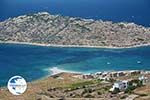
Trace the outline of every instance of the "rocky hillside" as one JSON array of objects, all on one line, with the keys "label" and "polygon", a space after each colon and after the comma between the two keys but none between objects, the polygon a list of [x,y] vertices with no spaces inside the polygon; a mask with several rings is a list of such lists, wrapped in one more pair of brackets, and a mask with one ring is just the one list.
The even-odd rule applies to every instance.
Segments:
[{"label": "rocky hillside", "polygon": [[49,13],[43,12],[44,13],[39,13],[35,14],[20,16],[16,18],[9,19],[2,22],[0,22],[0,41],[2,42],[6,41],[22,42],[39,43],[46,44],[67,45],[78,45],[99,46],[105,46],[122,47],[126,47],[139,45],[144,44],[149,44],[150,42],[150,28],[146,28],[132,23],[113,23],[109,21],[93,20],[77,18],[67,17],[62,16],[58,15],[50,15]]}]

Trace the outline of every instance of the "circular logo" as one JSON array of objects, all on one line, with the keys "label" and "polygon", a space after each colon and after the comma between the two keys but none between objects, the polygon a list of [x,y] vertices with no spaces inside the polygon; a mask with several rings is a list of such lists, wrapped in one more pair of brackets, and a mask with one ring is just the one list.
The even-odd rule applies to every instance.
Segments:
[{"label": "circular logo", "polygon": [[14,76],[10,78],[8,82],[7,87],[12,94],[15,95],[19,95],[23,94],[26,90],[27,88],[27,84],[24,78],[20,76]]}]

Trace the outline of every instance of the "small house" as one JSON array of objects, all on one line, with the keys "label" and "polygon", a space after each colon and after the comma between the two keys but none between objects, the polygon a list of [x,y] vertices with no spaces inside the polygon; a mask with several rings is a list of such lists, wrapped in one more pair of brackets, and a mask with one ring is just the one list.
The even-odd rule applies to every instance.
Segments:
[{"label": "small house", "polygon": [[118,90],[123,91],[127,89],[128,87],[128,81],[126,80],[122,81],[115,82],[113,86],[110,90],[110,91],[114,91],[116,89],[120,89]]}]

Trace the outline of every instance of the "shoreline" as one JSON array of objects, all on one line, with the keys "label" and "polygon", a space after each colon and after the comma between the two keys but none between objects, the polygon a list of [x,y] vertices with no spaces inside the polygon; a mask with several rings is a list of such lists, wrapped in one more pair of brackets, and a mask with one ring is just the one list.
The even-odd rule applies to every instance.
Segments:
[{"label": "shoreline", "polygon": [[[102,73],[112,73],[117,72],[115,73],[124,72],[129,72],[138,71],[148,73],[150,73],[150,70],[112,70],[108,71],[110,70],[102,71],[98,71],[89,73],[79,72],[68,70],[59,69],[58,67],[54,67],[46,69],[49,73],[50,74],[46,74],[48,75],[42,77],[35,80],[30,81],[27,83],[33,83],[31,82],[42,80],[52,76],[58,75],[62,73],[78,74],[85,75],[95,74]],[[1,87],[0,88],[2,88],[7,86],[3,86]]]},{"label": "shoreline", "polygon": [[119,49],[134,48],[147,46],[150,46],[150,43],[146,44],[137,45],[124,47],[120,47],[106,46],[97,46],[83,45],[64,45],[50,44],[35,43],[26,42],[22,42],[10,41],[0,41],[0,44],[15,44],[30,45],[35,46],[50,47],[60,47],[65,48],[69,47],[78,48],[97,48],[112,49]]},{"label": "shoreline", "polygon": [[83,72],[79,72],[68,70],[59,69],[58,67],[54,67],[46,69],[50,74],[47,76],[51,76],[56,75],[62,73],[72,73],[85,74]]},{"label": "shoreline", "polygon": [[[27,82],[27,84],[30,84],[34,82],[38,82],[44,80],[49,78],[47,77],[52,77],[56,75],[58,75],[62,73],[74,74],[75,76],[75,74],[84,75],[95,75],[101,73],[105,74],[114,73],[123,73],[121,72],[125,73],[138,72],[150,74],[150,70],[118,70],[104,71],[99,71],[91,73],[76,72],[75,71],[63,70],[56,67],[53,67],[49,69],[45,69],[50,73],[48,75],[38,78],[38,79]],[[0,87],[0,89],[6,89],[7,87],[7,85],[5,86]],[[51,71],[53,74],[50,74]],[[56,72],[58,73],[55,73]]]},{"label": "shoreline", "polygon": [[45,70],[49,70],[47,71],[52,74],[47,75],[49,76],[58,75],[56,74],[65,73],[75,73],[84,75],[85,74],[90,74],[101,73],[105,73],[118,72],[129,72],[136,71],[140,71],[143,72],[141,71],[148,72],[150,73],[150,70],[141,70],[143,69],[139,70],[134,69],[132,70],[110,70],[100,71],[85,73],[87,72],[79,72],[68,70],[59,69],[58,67],[53,67]]}]

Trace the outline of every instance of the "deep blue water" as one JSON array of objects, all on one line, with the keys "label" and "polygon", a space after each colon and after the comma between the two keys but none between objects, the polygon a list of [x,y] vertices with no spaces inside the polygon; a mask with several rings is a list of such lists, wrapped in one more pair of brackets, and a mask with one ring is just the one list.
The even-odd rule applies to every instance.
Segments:
[{"label": "deep blue water", "polygon": [[115,22],[119,22],[123,21],[128,22],[134,22],[134,23],[146,26],[150,26],[150,0],[0,0],[0,19],[1,21],[6,19],[10,17],[13,17],[25,14],[33,13],[41,11],[47,11],[51,13],[52,14],[60,14],[66,16],[70,16],[86,18],[99,19],[105,20],[109,20]]},{"label": "deep blue water", "polygon": [[[6,85],[9,78],[15,75],[20,75],[24,77],[27,81],[31,81],[37,79],[38,79],[49,74],[48,70],[45,70],[55,67],[65,70],[81,72],[85,73],[89,73],[101,71],[122,70],[150,70],[150,46],[144,47],[125,49],[118,49],[86,48],[71,48],[51,47],[44,47],[38,46],[10,44],[0,44],[0,86],[5,85]],[[139,64],[136,62],[140,61],[141,63]]]}]

